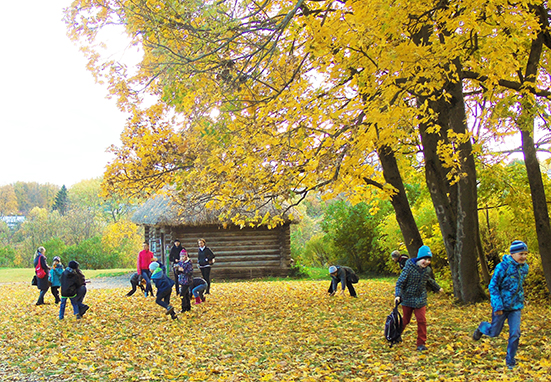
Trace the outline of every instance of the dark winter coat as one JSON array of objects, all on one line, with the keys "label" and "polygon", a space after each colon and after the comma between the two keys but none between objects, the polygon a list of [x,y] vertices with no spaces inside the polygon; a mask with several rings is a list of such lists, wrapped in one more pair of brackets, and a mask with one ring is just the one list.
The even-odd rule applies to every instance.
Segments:
[{"label": "dark winter coat", "polygon": [[402,305],[405,306],[416,309],[421,308],[427,304],[427,283],[433,290],[439,290],[441,289],[434,279],[429,276],[431,272],[430,267],[423,268],[416,264],[418,258],[414,258],[407,261],[406,265],[400,275],[396,284],[395,293],[396,297],[401,297]]},{"label": "dark winter coat", "polygon": [[85,285],[85,277],[79,269],[74,269],[67,267],[63,272],[61,276],[61,296],[63,297],[70,298],[76,296],[78,290],[81,286]]},{"label": "dark winter coat", "polygon": [[36,270],[36,268],[37,264],[38,266],[38,261],[40,261],[41,267],[45,272],[46,273],[44,277],[43,278],[39,278],[37,274],[37,288],[40,290],[48,290],[50,285],[49,282],[49,273],[50,269],[47,264],[46,262],[46,258],[45,256],[41,254],[41,255],[35,257],[33,264]]},{"label": "dark winter coat", "polygon": [[175,282],[166,275],[166,271],[163,271],[159,266],[153,273],[151,277],[151,279],[154,283],[157,289],[157,295],[161,294],[170,289],[175,285]]},{"label": "dark winter coat", "polygon": [[180,258],[180,253],[183,248],[181,245],[177,246],[173,245],[174,246],[170,249],[169,260],[170,264],[173,264],[179,262]]},{"label": "dark winter coat", "polygon": [[214,253],[207,247],[206,246],[203,250],[199,249],[198,252],[198,264],[200,268],[205,267],[210,267],[212,263],[212,261],[215,257]]},{"label": "dark winter coat", "polygon": [[401,270],[403,270],[405,266],[407,261],[410,259],[409,256],[402,254],[398,259],[398,263],[400,267]]},{"label": "dark winter coat", "polygon": [[491,304],[494,311],[502,311],[519,310],[524,307],[524,297],[523,282],[527,275],[529,268],[528,264],[519,264],[509,255],[505,255],[500,263],[496,267],[489,286]]}]

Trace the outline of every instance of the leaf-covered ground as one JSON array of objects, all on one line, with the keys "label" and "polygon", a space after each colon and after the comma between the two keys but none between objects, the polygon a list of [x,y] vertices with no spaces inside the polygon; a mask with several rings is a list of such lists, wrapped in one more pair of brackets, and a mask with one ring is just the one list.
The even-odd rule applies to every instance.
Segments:
[{"label": "leaf-covered ground", "polygon": [[472,306],[455,306],[450,296],[430,294],[428,312],[428,352],[420,354],[415,349],[415,322],[405,331],[403,343],[390,349],[383,337],[384,322],[393,305],[393,283],[386,281],[362,280],[357,286],[359,298],[329,297],[325,294],[329,281],[299,281],[215,283],[206,303],[192,307],[192,312],[179,315],[179,320],[171,321],[151,297],[146,299],[139,292],[129,299],[123,296],[129,289],[89,289],[85,302],[92,307],[83,320],[75,320],[69,303],[65,320],[59,322],[57,305],[35,306],[37,289],[22,283],[0,285],[2,299],[0,306],[0,380],[99,381],[185,380],[196,381],[420,381],[427,380],[466,381],[492,381],[499,380],[542,381],[551,380],[550,308],[529,303],[523,312],[521,345],[517,357],[519,365],[513,372],[504,367],[507,329],[500,337],[473,342],[470,335],[480,321],[489,319],[489,303]]}]

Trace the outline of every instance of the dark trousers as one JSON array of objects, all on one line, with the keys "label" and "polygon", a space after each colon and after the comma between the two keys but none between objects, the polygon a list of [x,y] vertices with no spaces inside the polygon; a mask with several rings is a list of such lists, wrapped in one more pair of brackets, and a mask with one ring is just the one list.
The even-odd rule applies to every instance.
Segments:
[{"label": "dark trousers", "polygon": [[200,268],[203,279],[207,282],[206,294],[210,294],[210,286],[211,282],[210,277],[211,267],[202,267],[204,268]]},{"label": "dark trousers", "polygon": [[37,302],[38,305],[43,304],[44,304],[44,297],[47,292],[49,288],[45,289],[41,289],[39,295]]},{"label": "dark trousers", "polygon": [[177,265],[176,263],[173,267],[173,272],[175,284],[174,287],[175,287],[176,295],[179,295],[180,293],[180,289],[179,291],[180,286],[178,283],[178,278]]},{"label": "dark trousers", "polygon": [[55,299],[55,302],[56,304],[60,302],[60,298],[59,293],[60,286],[52,286],[51,288],[51,292],[53,295]]},{"label": "dark trousers", "polygon": [[[348,287],[349,292],[352,297],[357,297],[357,294],[353,285],[348,279],[346,282],[347,289]],[[334,291],[333,286],[333,282],[332,280],[328,290],[328,293],[332,293],[337,290],[336,289],[336,287]],[[340,284],[340,281],[339,282]],[[338,283],[337,284],[338,286]]]},{"label": "dark trousers", "polygon": [[168,308],[170,304],[170,299],[172,291],[172,288],[171,288],[161,293],[157,291],[156,302],[156,303],[166,309],[168,309]]},{"label": "dark trousers", "polygon": [[181,285],[180,288],[181,288],[180,293],[182,301],[182,312],[189,311],[191,310],[190,296],[189,285]]},{"label": "dark trousers", "polygon": [[146,285],[145,292],[150,293],[152,293],[152,289],[151,282],[150,277],[151,279],[151,273],[149,269],[142,269],[141,271],[141,275],[144,280],[146,281]]},{"label": "dark trousers", "polygon": [[132,281],[131,279],[131,285],[132,289],[127,294],[128,297],[132,296],[136,291],[138,286],[139,286],[143,293],[145,290],[145,289],[142,285]]}]

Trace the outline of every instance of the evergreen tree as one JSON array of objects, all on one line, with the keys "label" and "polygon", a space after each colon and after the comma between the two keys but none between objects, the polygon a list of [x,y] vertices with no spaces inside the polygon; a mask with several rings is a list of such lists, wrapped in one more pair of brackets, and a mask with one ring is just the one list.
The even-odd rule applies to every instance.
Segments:
[{"label": "evergreen tree", "polygon": [[66,185],[63,185],[56,195],[54,204],[53,205],[52,209],[54,210],[58,210],[61,215],[65,214],[68,208],[69,203],[68,199],[67,190],[65,186]]}]

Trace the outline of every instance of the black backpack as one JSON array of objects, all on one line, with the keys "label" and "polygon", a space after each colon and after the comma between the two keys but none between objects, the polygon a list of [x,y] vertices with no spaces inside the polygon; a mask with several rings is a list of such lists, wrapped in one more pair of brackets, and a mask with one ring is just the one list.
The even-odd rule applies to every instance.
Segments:
[{"label": "black backpack", "polygon": [[398,305],[401,303],[396,303],[396,305],[390,314],[387,316],[385,326],[385,336],[386,340],[390,343],[390,347],[401,342],[402,342],[401,336],[403,328],[402,317],[398,309]]},{"label": "black backpack", "polygon": [[352,268],[344,266],[342,267],[346,272],[347,278],[352,284],[358,283],[359,279],[359,278]]}]

